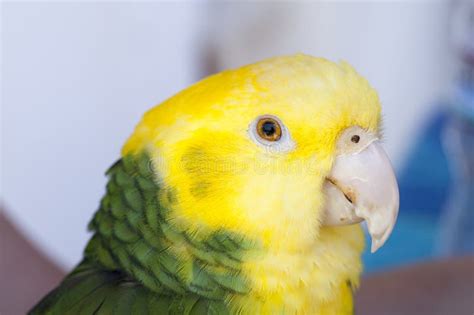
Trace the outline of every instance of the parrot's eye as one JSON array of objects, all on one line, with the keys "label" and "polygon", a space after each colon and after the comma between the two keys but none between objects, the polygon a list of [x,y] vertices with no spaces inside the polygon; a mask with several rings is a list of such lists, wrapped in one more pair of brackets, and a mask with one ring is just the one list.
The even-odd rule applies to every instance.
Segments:
[{"label": "parrot's eye", "polygon": [[282,134],[282,130],[280,124],[275,119],[268,117],[266,117],[259,120],[256,127],[258,135],[263,139],[269,141],[277,141],[281,138]]},{"label": "parrot's eye", "polygon": [[292,139],[288,129],[278,117],[271,115],[262,115],[253,120],[249,125],[248,134],[250,139],[270,153],[281,153],[288,152],[295,148],[295,144]]}]

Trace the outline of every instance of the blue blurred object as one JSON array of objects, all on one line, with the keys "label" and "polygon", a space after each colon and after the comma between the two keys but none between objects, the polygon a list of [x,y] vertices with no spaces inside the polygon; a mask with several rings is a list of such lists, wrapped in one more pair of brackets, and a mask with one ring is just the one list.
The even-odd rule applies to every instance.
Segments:
[{"label": "blue blurred object", "polygon": [[456,90],[453,116],[446,127],[444,140],[447,154],[450,163],[453,176],[453,184],[449,201],[441,218],[441,232],[439,240],[439,250],[441,254],[446,255],[466,254],[474,252],[474,85],[474,81],[466,81],[459,85]]},{"label": "blue blurred object", "polygon": [[474,252],[474,87],[462,80],[455,90],[453,102],[439,107],[438,112],[431,117],[428,124],[413,148],[406,163],[399,173],[400,203],[399,219],[391,237],[382,250],[373,255],[366,253],[364,259],[367,272],[383,269],[392,266],[424,260],[444,255],[460,255]]},{"label": "blue blurred object", "polygon": [[459,39],[458,48],[462,67],[460,79],[455,84],[450,100],[440,105],[438,111],[429,118],[426,126],[410,152],[407,161],[398,174],[400,193],[400,207],[399,218],[391,237],[382,249],[374,255],[366,252],[363,258],[367,273],[397,265],[449,255],[474,254],[474,18],[474,3],[460,3],[452,16],[452,22],[455,27],[452,36],[454,40]]},{"label": "blue blurred object", "polygon": [[456,41],[461,63],[461,76],[454,89],[451,104],[451,117],[446,126],[443,138],[453,180],[450,192],[450,197],[441,217],[440,232],[437,247],[439,253],[443,255],[461,255],[474,253],[474,17],[474,2],[460,2],[453,14],[453,39]]},{"label": "blue blurred object", "polygon": [[[443,148],[442,139],[443,131],[449,118],[450,112],[446,110],[446,106],[440,106],[438,112],[428,119],[428,123],[410,152],[406,163],[398,173],[398,177],[400,193],[400,208],[398,220],[393,232],[384,247],[375,254],[366,251],[363,258],[366,273],[398,265],[410,263],[435,257],[435,243],[438,233],[438,223],[440,215],[448,197],[449,187],[451,180],[446,155]],[[366,238],[368,243],[370,238]]]},{"label": "blue blurred object", "polygon": [[366,252],[364,259],[366,272],[374,271],[397,265],[419,261],[447,255],[461,255],[474,252],[474,87],[462,83],[457,88],[453,102],[440,107],[439,111],[429,119],[429,123],[413,148],[405,165],[399,173],[400,203],[399,219],[392,235],[385,246],[375,255]]}]

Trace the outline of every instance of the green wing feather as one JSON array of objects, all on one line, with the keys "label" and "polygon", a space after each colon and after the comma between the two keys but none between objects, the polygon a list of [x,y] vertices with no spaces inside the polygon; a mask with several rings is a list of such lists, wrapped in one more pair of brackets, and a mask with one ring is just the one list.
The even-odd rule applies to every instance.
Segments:
[{"label": "green wing feather", "polygon": [[[88,228],[94,233],[86,248],[84,261],[64,279],[62,283],[35,306],[29,314],[225,314],[229,312],[229,307],[225,302],[230,294],[246,294],[250,290],[248,281],[242,274],[240,268],[244,256],[257,252],[261,248],[257,243],[241,235],[227,231],[213,231],[206,240],[197,239],[192,235],[172,224],[168,217],[168,209],[159,202],[161,188],[156,181],[149,156],[145,154],[129,155],[116,162],[107,172],[109,179],[106,193]],[[168,189],[167,197],[172,203],[177,197]]]},{"label": "green wing feather", "polygon": [[64,315],[71,314],[145,314],[212,314],[214,309],[227,310],[226,306],[223,301],[209,300],[195,294],[187,294],[179,296],[161,296],[150,290],[128,276],[122,273],[103,269],[95,264],[85,261],[62,282],[60,286],[44,298],[29,314],[39,314]]}]

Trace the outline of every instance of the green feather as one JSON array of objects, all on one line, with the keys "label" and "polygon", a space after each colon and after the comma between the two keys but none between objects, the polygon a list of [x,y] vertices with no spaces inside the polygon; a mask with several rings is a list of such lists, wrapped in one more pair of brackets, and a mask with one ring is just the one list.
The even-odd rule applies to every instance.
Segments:
[{"label": "green feather", "polygon": [[113,231],[114,229],[114,234],[120,242],[121,241],[128,243],[133,243],[137,242],[140,238],[138,234],[129,226],[126,221],[121,221],[123,222],[117,222],[114,226]]},{"label": "green feather", "polygon": [[114,164],[106,173],[109,177],[105,196],[101,201],[100,206],[89,225],[89,229],[94,233],[84,252],[85,259],[60,285],[35,306],[30,314],[226,314],[230,311],[227,303],[229,294],[245,294],[249,292],[248,280],[240,272],[242,261],[256,252],[261,252],[261,248],[255,241],[236,233],[223,230],[214,231],[204,240],[174,225],[169,216],[171,210],[160,203],[160,195],[167,199],[165,203],[172,205],[177,202],[176,190],[170,186],[163,191],[155,179],[152,162],[147,154],[125,156]]}]

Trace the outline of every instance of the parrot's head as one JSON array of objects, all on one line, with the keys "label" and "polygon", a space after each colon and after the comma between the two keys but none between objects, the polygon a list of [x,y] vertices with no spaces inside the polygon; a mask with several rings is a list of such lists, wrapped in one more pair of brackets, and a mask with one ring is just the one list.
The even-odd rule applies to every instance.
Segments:
[{"label": "parrot's head", "polygon": [[309,247],[327,226],[351,225],[366,220],[372,239],[372,251],[378,249],[388,239],[396,220],[399,202],[397,183],[390,163],[379,141],[381,108],[377,94],[361,76],[346,63],[337,64],[323,59],[302,55],[270,59],[234,70],[226,71],[203,80],[176,95],[148,112],[123,149],[124,156],[145,150],[152,156],[152,166],[161,188],[160,193],[163,205],[169,208],[170,218],[177,224],[196,231],[231,230],[276,246],[296,249]]}]

